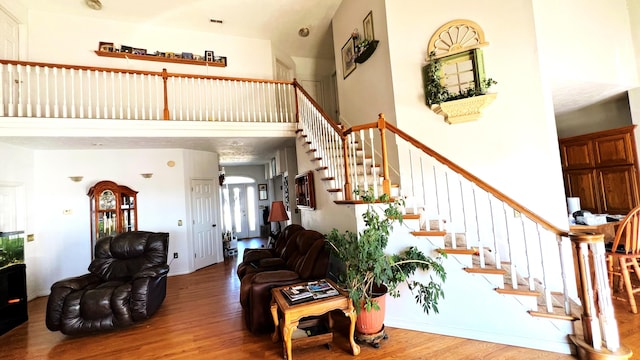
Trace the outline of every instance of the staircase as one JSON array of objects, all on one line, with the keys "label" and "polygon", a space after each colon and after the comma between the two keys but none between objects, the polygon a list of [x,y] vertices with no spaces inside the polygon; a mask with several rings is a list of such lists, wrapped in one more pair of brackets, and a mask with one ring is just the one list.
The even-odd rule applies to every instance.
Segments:
[{"label": "staircase", "polygon": [[[447,272],[447,280],[444,285],[445,299],[441,302],[439,314],[424,315],[406,288],[401,290],[405,296],[390,298],[386,324],[391,326],[557,352],[579,354],[592,351],[614,354],[625,348],[620,345],[612,309],[599,299],[596,307],[594,292],[609,293],[608,284],[604,279],[580,277],[580,284],[575,283],[576,276],[573,270],[572,240],[576,245],[578,269],[591,274],[590,265],[597,274],[604,268],[602,238],[593,242],[555,227],[513,200],[384,120],[382,113],[377,122],[344,129],[326,120],[314,102],[300,89],[297,93],[299,106],[303,115],[299,119],[299,153],[313,154],[308,159],[319,174],[327,193],[336,204],[353,204],[357,220],[366,206],[353,194],[354,189],[371,188],[377,196],[384,193],[405,199],[407,214],[402,225],[397,225],[391,238],[388,252],[396,252],[408,246],[416,246],[425,253],[443,252],[448,255],[443,264]],[[387,144],[396,144],[392,152],[387,149]],[[387,156],[390,152],[396,154],[392,160]],[[594,253],[595,260],[588,259]]]}]

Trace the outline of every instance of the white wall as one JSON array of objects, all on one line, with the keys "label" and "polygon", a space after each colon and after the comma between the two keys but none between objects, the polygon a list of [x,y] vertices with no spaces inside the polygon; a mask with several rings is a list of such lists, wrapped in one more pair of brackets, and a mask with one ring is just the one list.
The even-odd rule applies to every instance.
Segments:
[{"label": "white wall", "polygon": [[[385,110],[387,120],[396,119],[397,126],[508,195],[558,226],[566,227],[566,209],[552,104],[541,79],[540,63],[535,55],[536,42],[533,14],[530,0],[508,1],[457,1],[454,7],[447,1],[423,2],[415,0],[400,2],[386,1],[388,37],[390,60],[393,95],[381,94],[395,101],[392,111]],[[484,31],[488,46],[484,48],[485,71],[499,83],[491,89],[498,94],[496,101],[483,111],[483,116],[475,122],[450,125],[426,106],[421,72],[428,52],[427,46],[431,37],[440,26],[454,19],[468,19],[477,23]],[[351,98],[341,104],[341,108],[356,103],[378,106],[378,102],[369,100],[372,95],[375,99],[386,85],[385,76],[363,67],[355,70],[365,77],[380,80],[380,85],[351,93]],[[380,21],[373,8],[374,24],[377,35]],[[535,192],[530,189],[546,189]]]},{"label": "white wall", "polygon": [[609,101],[596,104],[570,112],[558,115],[557,120],[558,136],[560,139],[568,137],[632,125],[632,121],[629,103],[629,97],[625,94]]},{"label": "white wall", "polygon": [[[86,273],[91,258],[89,198],[86,194],[92,185],[101,180],[110,180],[138,191],[138,230],[170,232],[169,253],[178,252],[185,255],[171,262],[171,274],[187,273],[193,271],[192,258],[186,255],[193,252],[189,238],[190,200],[187,185],[192,178],[213,178],[217,171],[217,154],[178,149],[146,150],[45,150],[31,151],[18,148],[11,148],[0,144],[2,157],[8,159],[16,159],[17,164],[9,164],[11,171],[0,178],[0,182],[15,181],[27,183],[27,198],[33,198],[26,231],[35,235],[35,241],[25,244],[25,258],[28,274],[29,297],[48,295],[52,283],[63,278]],[[72,182],[67,176],[85,176],[81,182]],[[151,179],[141,178],[140,173],[154,173]],[[176,162],[174,168],[167,165],[169,160]],[[178,226],[178,220],[182,220],[183,226]],[[65,215],[64,210],[70,210],[70,214]],[[32,152],[33,160],[29,159]]]},{"label": "white wall", "polygon": [[[379,113],[387,114],[387,120],[395,124],[395,106],[391,75],[396,69],[390,71],[391,67],[389,52],[390,41],[387,37],[387,30],[385,16],[385,0],[344,0],[336,12],[332,23],[333,30],[334,53],[336,61],[337,80],[341,122],[345,122],[352,125],[375,122]],[[367,15],[372,10],[375,38],[380,41],[374,54],[364,64],[358,64],[355,70],[345,79],[342,68],[341,49],[349,39],[354,28],[358,28],[360,33],[363,34],[362,21]],[[402,7],[404,12],[411,13],[413,5],[406,1],[398,2],[397,6]],[[393,39],[394,43],[398,41],[405,43],[412,42],[405,39]],[[424,14],[417,10],[419,17],[424,18]],[[426,14],[431,14],[431,9]]]},{"label": "white wall", "polygon": [[[28,60],[33,61],[131,69],[159,71],[165,68],[170,72],[269,79],[273,77],[271,44],[268,40],[253,39],[190,31],[141,23],[137,24],[107,21],[102,19],[60,14],[52,15],[36,9],[30,9],[28,20]],[[126,45],[145,49],[149,52],[159,51],[190,52],[203,55],[205,50],[213,50],[216,55],[227,56],[228,66],[224,68],[136,60],[118,59],[97,56],[94,52],[98,47],[100,41],[112,42],[117,45]]]}]

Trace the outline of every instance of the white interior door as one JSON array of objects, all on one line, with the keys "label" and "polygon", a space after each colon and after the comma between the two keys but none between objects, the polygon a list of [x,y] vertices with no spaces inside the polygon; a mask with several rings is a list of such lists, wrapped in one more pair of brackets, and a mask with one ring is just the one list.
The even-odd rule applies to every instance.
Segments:
[{"label": "white interior door", "polygon": [[214,188],[214,182],[211,178],[206,180],[192,180],[192,203],[193,225],[194,265],[196,270],[221,261],[223,260],[222,253],[221,229],[218,229],[217,219],[218,219],[215,197]]},{"label": "white interior door", "polygon": [[19,48],[19,32],[18,23],[7,13],[0,7],[0,58],[7,60],[18,60]]}]

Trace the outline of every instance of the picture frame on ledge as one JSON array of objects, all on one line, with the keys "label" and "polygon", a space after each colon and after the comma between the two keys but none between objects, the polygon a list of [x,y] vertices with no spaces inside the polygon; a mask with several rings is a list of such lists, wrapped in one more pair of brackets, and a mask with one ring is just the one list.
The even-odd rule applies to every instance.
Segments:
[{"label": "picture frame on ledge", "polygon": [[349,38],[342,48],[341,53],[342,57],[342,61],[343,79],[346,79],[356,68],[355,55],[355,51],[354,42],[350,36]]}]

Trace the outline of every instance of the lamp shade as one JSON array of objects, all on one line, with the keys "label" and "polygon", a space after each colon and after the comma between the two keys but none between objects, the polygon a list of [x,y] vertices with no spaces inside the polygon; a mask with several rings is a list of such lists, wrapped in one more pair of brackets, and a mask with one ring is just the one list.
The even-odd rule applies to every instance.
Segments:
[{"label": "lamp shade", "polygon": [[269,215],[268,221],[271,222],[276,222],[289,220],[288,214],[285,210],[283,201],[273,201],[272,204]]}]

